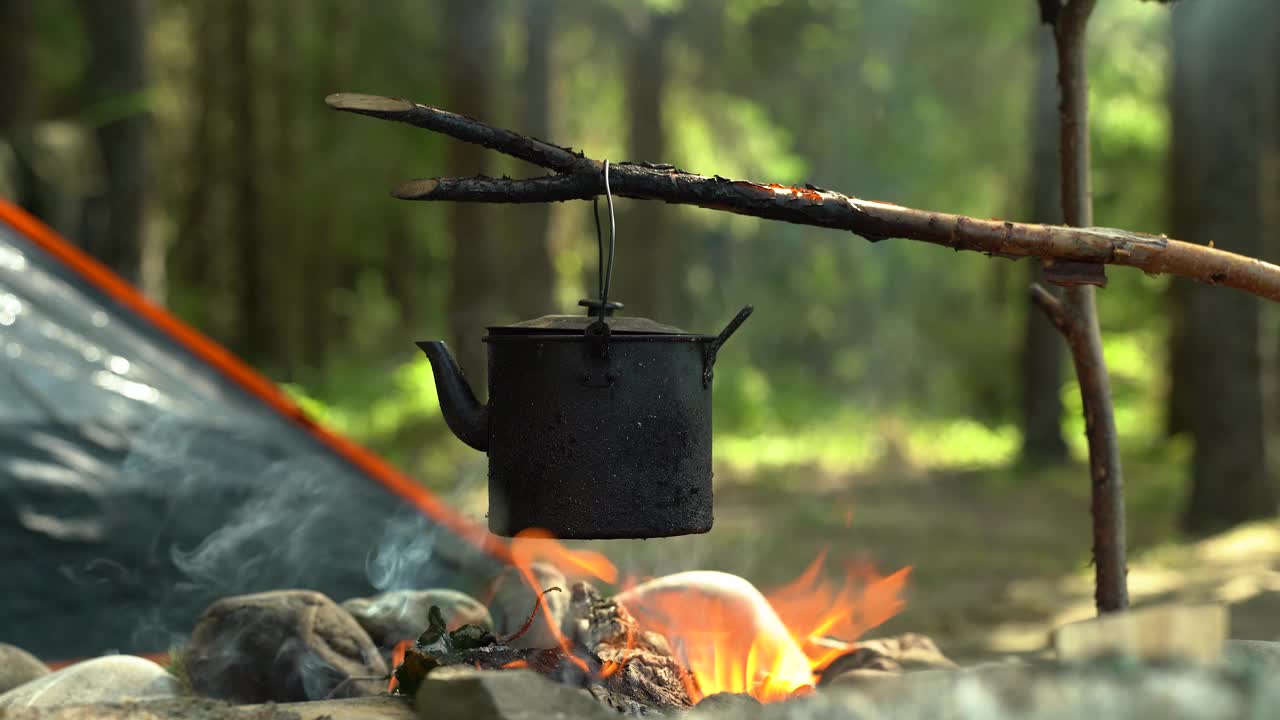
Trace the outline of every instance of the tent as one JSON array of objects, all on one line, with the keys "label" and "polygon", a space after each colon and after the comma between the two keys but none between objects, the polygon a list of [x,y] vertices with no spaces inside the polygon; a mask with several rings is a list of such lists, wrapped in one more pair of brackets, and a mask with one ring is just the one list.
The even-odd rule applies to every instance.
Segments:
[{"label": "tent", "polygon": [[310,588],[340,600],[385,589],[446,586],[470,591],[499,567],[504,546],[371,453],[315,424],[277,387],[155,304],[22,210],[0,198],[0,551],[0,639],[52,660],[112,652],[160,652],[181,641],[206,605],[224,595],[284,588]]}]

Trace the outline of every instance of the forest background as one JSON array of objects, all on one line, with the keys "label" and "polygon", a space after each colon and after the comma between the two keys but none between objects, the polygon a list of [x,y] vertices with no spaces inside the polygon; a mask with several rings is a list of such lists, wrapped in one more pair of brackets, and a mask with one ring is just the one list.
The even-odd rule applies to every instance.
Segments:
[{"label": "forest background", "polygon": [[[398,181],[427,175],[529,174],[513,160],[433,134],[331,113],[321,100],[332,91],[370,92],[419,100],[615,160],[668,162],[699,173],[829,187],[859,197],[983,217],[1059,223],[1055,69],[1050,36],[1029,0],[943,4],[929,0],[532,0],[406,1],[0,0],[0,194],[12,197],[189,321],[289,388],[307,409],[443,493],[482,492],[483,459],[454,440],[441,421],[428,365],[411,342],[445,337],[474,381],[482,382],[484,326],[577,310],[595,284],[596,249],[589,204],[494,206],[397,202],[386,191]],[[1084,421],[1063,341],[1027,300],[1038,267],[903,241],[868,243],[855,236],[658,203],[619,200],[616,296],[632,314],[711,333],[749,301],[757,312],[721,357],[715,385],[717,481],[771,497],[814,491],[795,523],[828,528],[895,513],[853,489],[895,483],[973,488],[973,523],[1011,497],[1071,498],[1087,523]],[[1090,62],[1095,214],[1099,224],[1178,237],[1273,261],[1280,257],[1280,5],[1247,0],[1103,1],[1090,26]],[[1275,516],[1275,465],[1268,448],[1280,430],[1280,313],[1251,296],[1113,267],[1099,303],[1128,483],[1132,542],[1138,550]],[[1087,531],[1011,562],[1010,573],[1077,568],[1088,560]],[[913,548],[867,529],[874,556],[919,563]],[[946,524],[947,501],[911,499],[922,527]]]}]

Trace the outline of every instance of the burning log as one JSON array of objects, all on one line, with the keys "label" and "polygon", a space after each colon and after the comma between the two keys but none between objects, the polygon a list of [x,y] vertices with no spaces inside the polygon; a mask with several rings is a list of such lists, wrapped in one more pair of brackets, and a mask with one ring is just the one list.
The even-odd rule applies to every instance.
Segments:
[{"label": "burning log", "polygon": [[641,630],[634,618],[615,602],[605,599],[587,583],[576,583],[571,591],[569,633],[559,632],[558,647],[547,649],[513,647],[510,643],[518,639],[539,612],[537,607],[525,627],[515,635],[504,639],[483,628],[468,624],[450,632],[438,608],[430,610],[430,625],[414,645],[406,649],[402,663],[394,671],[398,693],[416,695],[430,672],[442,667],[463,666],[484,670],[527,669],[560,682],[587,690],[595,698],[618,711],[635,716],[653,711],[690,707],[696,688],[691,672],[676,660],[663,636]]},{"label": "burning log", "polygon": [[493,627],[494,623],[488,610],[475,598],[455,590],[434,589],[430,590],[405,590],[389,591],[371,597],[351,598],[340,605],[352,615],[379,648],[388,650],[402,641],[416,639],[429,623],[428,614],[431,607],[438,605],[449,627],[455,628],[465,624]]},{"label": "burning log", "polygon": [[697,693],[696,683],[691,672],[674,657],[665,637],[655,632],[641,630],[635,618],[613,599],[603,599],[593,587],[585,583],[578,583],[573,587],[570,617],[576,620],[575,640],[580,645],[587,648],[604,663],[602,682],[593,682],[587,687],[593,696],[617,710],[631,714],[640,714],[646,708],[670,708],[689,707]]},{"label": "burning log", "polygon": [[[568,581],[564,574],[551,564],[542,562],[533,562],[526,568],[510,567],[497,576],[489,587],[489,609],[493,619],[493,627],[496,634],[516,634],[525,625],[529,607],[539,604],[539,593],[533,588],[568,587]],[[563,593],[541,595],[541,609],[546,621],[540,621],[507,643],[513,647],[546,649],[556,647],[558,643],[552,628],[559,628],[567,617],[569,601]]]}]

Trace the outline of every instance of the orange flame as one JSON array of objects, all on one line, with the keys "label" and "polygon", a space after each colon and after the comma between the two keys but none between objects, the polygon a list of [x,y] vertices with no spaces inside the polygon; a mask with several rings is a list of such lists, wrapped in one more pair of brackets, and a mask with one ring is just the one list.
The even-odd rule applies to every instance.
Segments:
[{"label": "orange flame", "polygon": [[898,613],[904,605],[901,597],[909,567],[883,578],[866,565],[851,565],[839,587],[821,577],[825,551],[794,581],[766,596],[744,579],[729,574],[705,571],[681,573],[642,584],[617,596],[644,628],[664,634],[693,673],[698,691],[690,694],[695,698],[720,692],[748,693],[764,702],[781,701],[813,685],[815,672],[844,650],[816,641],[831,635],[849,642]]},{"label": "orange flame", "polygon": [[[640,582],[623,578],[617,600],[637,619],[640,628],[663,634],[691,673],[682,679],[692,701],[718,692],[747,693],[764,702],[773,702],[812,692],[816,672],[845,650],[840,643],[831,643],[826,637],[850,642],[897,614],[904,606],[903,596],[910,566],[883,577],[867,563],[848,563],[841,583],[832,582],[822,573],[827,556],[824,549],[795,580],[765,595],[739,576],[709,571],[693,571]],[[569,549],[544,530],[520,532],[511,544],[512,560],[534,592],[541,592],[530,565],[538,561],[556,566],[571,580],[590,579],[612,584],[619,582],[617,568],[600,552]],[[572,642],[563,635],[541,599],[542,618],[566,658],[588,673],[588,664],[573,653]],[[622,669],[623,662],[610,661],[598,672],[602,680]],[[629,650],[637,639],[629,632],[626,642]]]},{"label": "orange flame", "polygon": [[695,571],[663,577],[640,585],[618,596],[618,600],[636,617],[642,627],[665,635],[674,650],[690,669],[696,687],[691,699],[720,692],[748,693],[763,701],[783,700],[795,687],[812,682],[812,672],[808,659],[760,592],[743,578],[719,572]]},{"label": "orange flame", "polygon": [[617,581],[618,571],[611,561],[600,552],[585,550],[573,550],[563,545],[548,530],[535,528],[521,531],[513,539],[510,550],[514,566],[527,571],[534,562],[542,562],[555,566],[570,580],[594,579],[611,585]]},{"label": "orange flame", "polygon": [[768,594],[770,604],[809,658],[814,669],[822,668],[845,650],[820,641],[828,636],[850,643],[899,613],[905,605],[902,596],[911,567],[905,567],[887,576],[880,576],[870,565],[863,563],[850,563],[846,565],[843,582],[838,588],[820,575],[827,554],[824,549],[803,573],[790,583]]},{"label": "orange flame", "polygon": [[392,653],[391,662],[391,667],[392,675],[389,681],[387,689],[388,693],[394,691],[398,684],[398,681],[394,674],[395,670],[403,663],[407,649],[413,644],[414,640],[402,640],[395,645]]},{"label": "orange flame", "polygon": [[589,578],[609,583],[615,582],[617,578],[617,569],[603,554],[594,551],[572,550],[557,541],[550,532],[542,529],[527,529],[518,533],[511,543],[511,554],[514,566],[519,570],[526,584],[539,596],[537,602],[543,621],[566,659],[585,673],[591,673],[588,663],[576,654],[572,643],[562,632],[541,594],[546,588],[539,588],[532,566],[534,562],[543,562],[557,567],[570,580]]}]

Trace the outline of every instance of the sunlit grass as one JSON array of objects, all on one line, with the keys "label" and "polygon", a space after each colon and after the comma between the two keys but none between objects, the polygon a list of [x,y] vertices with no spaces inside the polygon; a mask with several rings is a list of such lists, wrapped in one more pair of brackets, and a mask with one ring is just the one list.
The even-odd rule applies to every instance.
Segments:
[{"label": "sunlit grass", "polygon": [[[1104,350],[1111,384],[1115,421],[1122,446],[1150,447],[1161,443],[1164,427],[1165,382],[1164,378],[1165,356],[1163,333],[1135,331],[1109,334],[1104,338]],[[1064,410],[1064,432],[1074,455],[1083,459],[1088,455],[1081,398],[1073,378],[1064,384],[1061,391]]]},{"label": "sunlit grass", "polygon": [[386,383],[386,392],[371,398],[359,397],[327,403],[297,385],[285,385],[284,390],[310,416],[335,431],[366,441],[394,433],[407,423],[417,418],[439,418],[439,406],[430,365],[423,361],[404,364],[392,371]]},{"label": "sunlit grass", "polygon": [[791,434],[766,433],[743,435],[716,435],[713,446],[717,465],[743,474],[764,469],[804,465],[816,465],[828,471],[851,471],[871,467],[881,455],[880,444],[871,436],[848,430],[841,432],[830,430]]},{"label": "sunlit grass", "polygon": [[717,465],[742,473],[788,466],[816,466],[827,472],[864,472],[885,461],[904,463],[911,468],[924,471],[993,468],[1009,464],[1016,459],[1021,440],[1016,428],[1008,425],[992,428],[971,419],[905,421],[891,417],[878,420],[850,419],[791,432],[766,432],[747,434],[717,434],[714,443]]},{"label": "sunlit grass", "polygon": [[[1015,421],[989,422],[968,416],[928,417],[907,412],[871,412],[845,400],[822,398],[820,388],[782,391],[781,380],[744,363],[724,375],[725,385],[718,389],[714,457],[716,467],[742,479],[756,473],[794,468],[813,468],[831,474],[858,474],[892,465],[913,472],[981,471],[996,482],[1010,471],[1024,480],[1028,469],[1018,466],[1022,435]],[[450,485],[484,459],[455,441],[443,424],[429,363],[415,359],[386,372],[363,368],[333,373],[311,387],[287,386],[286,391],[317,421],[368,446],[430,486]],[[1135,512],[1169,518],[1184,477],[1188,453],[1184,442],[1162,439],[1163,388],[1152,386],[1161,371],[1161,333],[1114,333],[1107,338],[1106,351],[1113,384],[1116,417],[1124,450],[1138,460],[1130,470],[1129,503]],[[1088,493],[1079,476],[1087,455],[1079,397],[1073,381],[1063,382],[1064,430],[1075,463],[1063,471],[1063,485]],[[1055,484],[1053,469],[1037,469],[1037,482]]]}]

